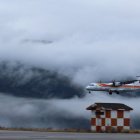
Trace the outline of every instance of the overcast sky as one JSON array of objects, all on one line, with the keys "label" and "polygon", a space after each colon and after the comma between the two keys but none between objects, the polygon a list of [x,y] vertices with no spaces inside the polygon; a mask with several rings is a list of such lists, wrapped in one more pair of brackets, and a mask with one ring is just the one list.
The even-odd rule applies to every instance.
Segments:
[{"label": "overcast sky", "polygon": [[[140,5],[140,0],[115,0],[117,1],[109,0],[0,0],[0,60],[18,61],[27,65],[31,65],[48,69],[52,69],[71,77],[75,83],[85,86],[91,82],[95,82],[101,80],[111,80],[118,79],[116,80],[124,79],[128,77],[133,77],[134,79],[136,75],[140,75]],[[2,95],[0,94],[0,122],[2,126],[20,126],[43,127],[49,124],[41,122],[42,116],[57,115],[62,117],[62,112],[68,112],[71,116],[89,119],[89,113],[84,109],[89,105],[95,102],[122,102],[134,108],[133,118],[139,118],[139,98],[131,98],[124,97],[114,94],[111,96],[99,92],[91,95],[87,94],[83,99],[76,98],[64,100],[48,100],[26,99]],[[56,124],[50,124],[50,126],[56,126]],[[59,121],[56,122],[61,125]]]},{"label": "overcast sky", "polygon": [[[110,80],[115,79],[125,78],[129,76],[134,77],[136,75],[140,75],[140,64],[139,66],[140,55],[140,4],[139,0],[118,0],[116,1],[108,0],[46,0],[0,0],[0,58],[6,60],[17,60],[23,63],[39,66],[44,68],[55,69],[64,74],[73,77],[73,82],[85,85],[92,81],[108,79]],[[47,43],[39,42],[44,39]]]}]

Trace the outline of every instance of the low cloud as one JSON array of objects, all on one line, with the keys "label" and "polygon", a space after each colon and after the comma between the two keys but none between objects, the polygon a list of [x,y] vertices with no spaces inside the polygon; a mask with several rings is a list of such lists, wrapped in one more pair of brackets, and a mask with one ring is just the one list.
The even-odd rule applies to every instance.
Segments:
[{"label": "low cloud", "polygon": [[[140,67],[139,63],[140,57],[139,53],[140,39],[140,27],[139,29],[140,21],[139,17],[140,13],[140,5],[138,0],[131,1],[123,0],[114,1],[110,0],[101,1],[95,0],[88,0],[84,1],[80,0],[46,0],[37,1],[33,0],[28,1],[26,0],[14,0],[10,1],[6,0],[0,0],[0,16],[2,17],[0,20],[0,61],[6,61],[19,62],[25,65],[34,66],[41,68],[48,69],[70,77],[74,84],[82,85],[84,87],[91,82],[103,80],[102,81],[120,80],[128,78],[135,78],[136,75],[140,75]],[[87,127],[90,116],[90,113],[85,110],[87,106],[95,102],[122,102],[134,108],[132,116],[133,120],[138,119],[139,113],[139,98],[130,98],[118,96],[117,95],[109,96],[100,92],[93,95],[88,95],[84,98],[76,98],[64,100],[41,100],[18,98],[9,96],[1,95],[0,102],[0,123],[2,126],[29,127],[60,127],[59,121],[64,124],[61,127],[79,127],[78,122],[71,126],[75,117],[78,121],[83,115],[81,122],[84,122],[81,127]],[[24,80],[28,80],[28,76]],[[67,114],[63,116],[63,112]],[[59,117],[57,118],[57,113]]]},{"label": "low cloud", "polygon": [[123,103],[133,108],[134,109],[131,113],[131,119],[132,117],[131,123],[133,128],[140,128],[140,125],[138,125],[140,113],[139,115],[139,98],[135,99],[135,98],[122,97],[117,95],[110,96],[106,94],[98,92],[100,93],[91,94],[89,94],[84,98],[62,99],[55,99],[47,100],[39,99],[19,98],[0,94],[0,126],[7,127],[14,127],[45,128],[58,128],[62,129],[67,128],[82,128],[89,129],[90,127],[90,119],[91,115],[89,111],[85,109],[90,105],[95,103],[96,102],[110,102]]},{"label": "low cloud", "polygon": [[[19,61],[23,63],[40,67],[47,68],[59,71],[62,74],[72,77],[74,82],[81,85],[85,85],[91,81],[122,79],[128,77],[135,77],[135,75],[139,75],[140,68],[139,63],[139,43],[140,45],[139,36],[139,26],[140,22],[138,14],[140,14],[139,1],[135,0],[133,3],[125,0],[121,1],[113,2],[110,0],[103,2],[89,0],[85,2],[77,0],[66,1],[62,0],[58,1],[54,0],[28,1],[19,1],[15,0],[11,2],[7,1],[1,1],[1,17],[0,50],[0,57],[2,60]],[[26,11],[24,6],[26,6]],[[45,43],[50,42],[52,43]]]}]

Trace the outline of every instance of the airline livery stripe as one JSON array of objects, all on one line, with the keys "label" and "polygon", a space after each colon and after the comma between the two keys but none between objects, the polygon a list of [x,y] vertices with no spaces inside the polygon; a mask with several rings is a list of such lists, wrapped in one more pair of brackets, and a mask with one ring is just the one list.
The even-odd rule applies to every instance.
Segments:
[{"label": "airline livery stripe", "polygon": [[[124,86],[119,86],[117,87],[126,88],[135,88],[133,89],[137,88],[140,88],[140,86],[127,85],[122,85]],[[98,84],[99,86],[104,87],[112,87],[113,89],[113,86],[105,84]],[[114,88],[116,88],[115,86]]]}]

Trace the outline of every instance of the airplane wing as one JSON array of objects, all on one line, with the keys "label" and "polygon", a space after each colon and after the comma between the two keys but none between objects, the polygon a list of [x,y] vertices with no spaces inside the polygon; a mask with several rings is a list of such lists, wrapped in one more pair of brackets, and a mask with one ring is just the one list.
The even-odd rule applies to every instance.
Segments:
[{"label": "airplane wing", "polygon": [[131,84],[139,80],[129,80],[121,82],[116,82],[114,79],[114,82],[113,80],[111,84],[113,88],[114,87],[118,87],[121,86],[125,84]]},{"label": "airplane wing", "polygon": [[129,81],[119,82],[123,85],[124,84],[130,84],[135,82],[139,80],[127,80]]}]

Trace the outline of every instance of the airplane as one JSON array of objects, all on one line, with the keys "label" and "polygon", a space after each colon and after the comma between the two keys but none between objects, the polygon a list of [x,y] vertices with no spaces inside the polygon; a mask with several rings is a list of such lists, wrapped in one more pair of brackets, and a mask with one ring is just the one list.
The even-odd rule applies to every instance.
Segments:
[{"label": "airplane", "polygon": [[[92,90],[93,91],[105,91],[109,93],[111,96],[113,92],[117,94],[124,92],[137,92],[139,91],[140,93],[140,80],[130,80],[122,82],[116,82],[115,80],[109,83],[101,83],[103,82],[95,83],[90,83],[86,88],[86,89],[90,94]],[[138,75],[137,77],[139,77]]]}]

